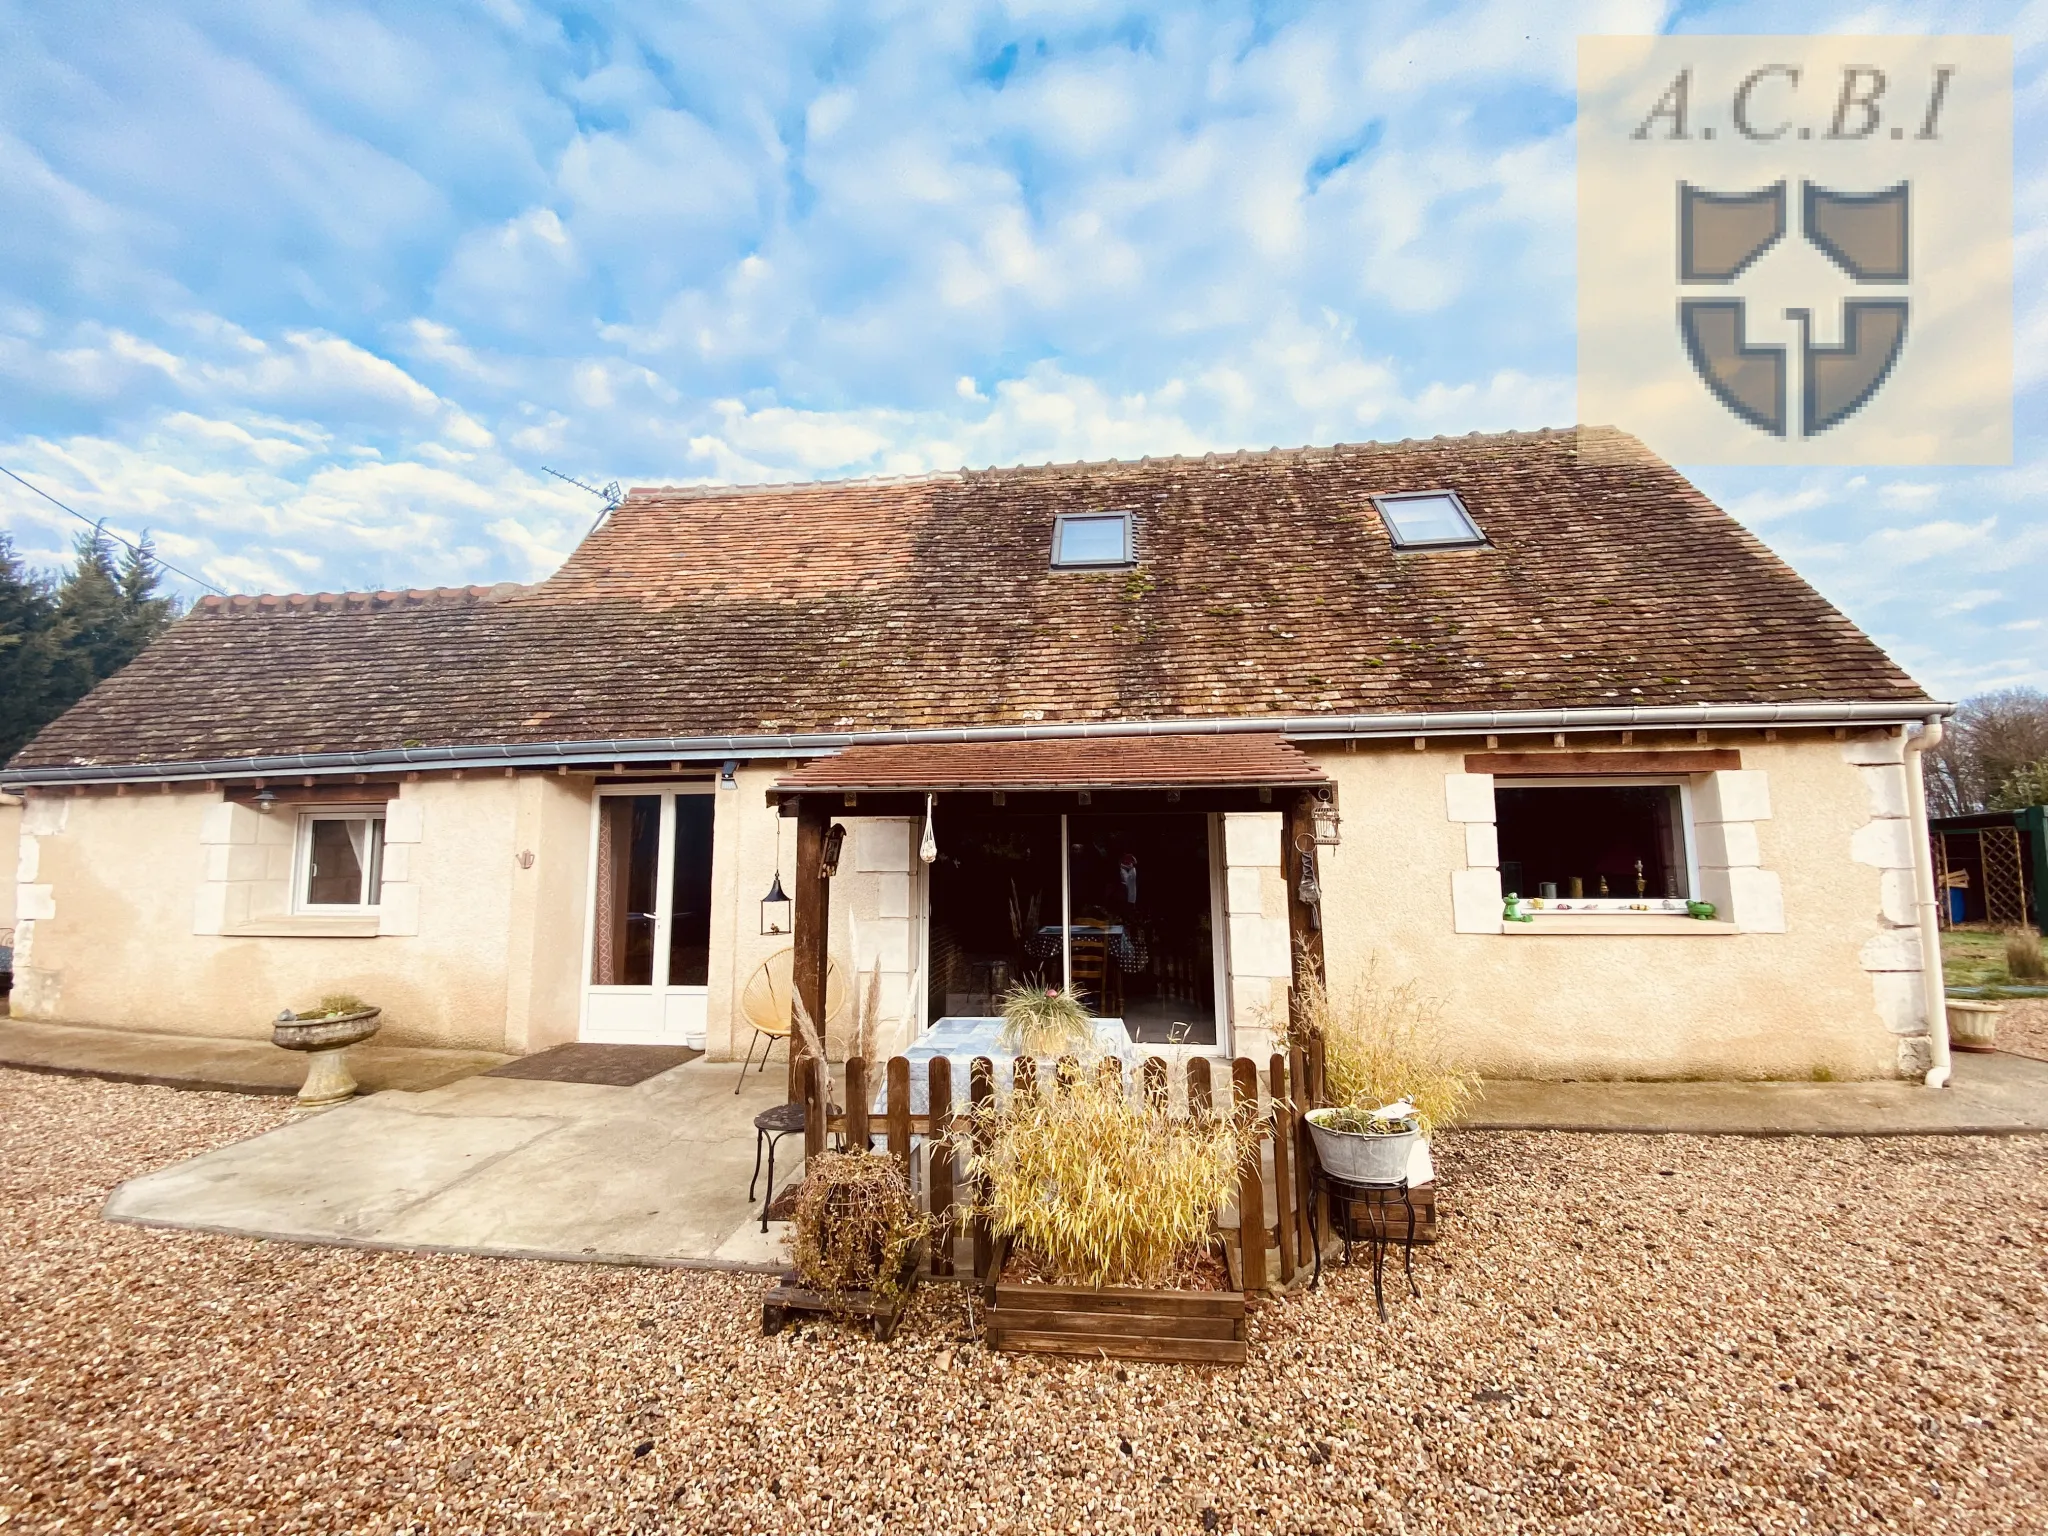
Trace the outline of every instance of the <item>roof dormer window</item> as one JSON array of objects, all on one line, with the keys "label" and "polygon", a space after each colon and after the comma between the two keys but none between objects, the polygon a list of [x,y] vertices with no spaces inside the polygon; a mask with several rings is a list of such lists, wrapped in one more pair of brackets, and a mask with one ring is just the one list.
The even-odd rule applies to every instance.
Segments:
[{"label": "roof dormer window", "polygon": [[1136,562],[1131,513],[1116,511],[1103,513],[1063,514],[1056,515],[1050,564],[1056,569],[1119,568]]},{"label": "roof dormer window", "polygon": [[1447,490],[1428,491],[1371,497],[1397,549],[1432,549],[1480,546],[1488,542],[1455,492]]}]

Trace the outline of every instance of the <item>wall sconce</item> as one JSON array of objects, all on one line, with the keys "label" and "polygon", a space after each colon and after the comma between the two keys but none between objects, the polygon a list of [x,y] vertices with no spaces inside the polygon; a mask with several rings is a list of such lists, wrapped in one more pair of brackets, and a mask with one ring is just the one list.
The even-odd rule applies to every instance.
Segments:
[{"label": "wall sconce", "polygon": [[1310,809],[1314,827],[1314,841],[1318,846],[1337,846],[1340,842],[1340,815],[1334,803],[1334,792],[1326,787],[1316,790]]},{"label": "wall sconce", "polygon": [[847,829],[841,824],[833,823],[824,834],[821,861],[822,874],[827,878],[836,877]]},{"label": "wall sconce", "polygon": [[723,762],[720,769],[719,782],[720,788],[729,790],[736,789],[736,772],[738,765],[737,760],[729,759]]},{"label": "wall sconce", "polygon": [[770,889],[760,904],[761,912],[760,932],[764,935],[783,935],[792,932],[793,903],[782,887],[778,870],[773,877]]},{"label": "wall sconce", "polygon": [[267,788],[260,791],[253,799],[254,806],[260,813],[269,814],[277,802],[278,797],[274,791]]}]

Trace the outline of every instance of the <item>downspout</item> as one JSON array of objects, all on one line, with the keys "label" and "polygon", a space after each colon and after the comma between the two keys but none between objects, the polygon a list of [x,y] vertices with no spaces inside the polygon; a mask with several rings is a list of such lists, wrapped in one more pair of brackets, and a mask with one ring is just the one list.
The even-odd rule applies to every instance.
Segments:
[{"label": "downspout", "polygon": [[1948,1086],[1951,1075],[1951,1052],[1947,1021],[1945,977],[1942,964],[1932,852],[1924,782],[1924,753],[1941,742],[1945,731],[1940,716],[1928,716],[1917,734],[1908,733],[1905,744],[1910,834],[1912,838],[1924,1013],[1931,1045],[1932,1064],[1925,1075],[1925,1085],[1934,1089]]}]

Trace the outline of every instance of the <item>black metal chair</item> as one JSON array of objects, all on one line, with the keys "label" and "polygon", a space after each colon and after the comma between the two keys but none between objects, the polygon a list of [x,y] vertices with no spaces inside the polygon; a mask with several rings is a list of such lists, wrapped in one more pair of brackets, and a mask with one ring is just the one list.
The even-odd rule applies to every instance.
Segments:
[{"label": "black metal chair", "polygon": [[[771,1107],[757,1115],[754,1120],[757,1135],[756,1160],[749,1188],[749,1201],[753,1201],[761,1177],[764,1149],[767,1168],[767,1188],[762,1200],[761,1229],[764,1234],[768,1230],[769,1214],[776,1192],[775,1175],[776,1152],[780,1141],[792,1135],[801,1135],[807,1128],[806,1104],[800,1102],[790,1102]],[[837,1105],[828,1111],[833,1117],[843,1113]]]}]

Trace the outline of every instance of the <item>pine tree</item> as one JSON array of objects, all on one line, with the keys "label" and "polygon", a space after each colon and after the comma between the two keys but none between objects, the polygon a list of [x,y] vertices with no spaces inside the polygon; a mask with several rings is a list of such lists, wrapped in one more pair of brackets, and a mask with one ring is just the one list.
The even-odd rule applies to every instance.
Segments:
[{"label": "pine tree", "polygon": [[136,657],[178,614],[176,601],[157,592],[162,576],[147,535],[117,563],[111,540],[97,527],[77,539],[75,564],[53,591],[50,579],[23,569],[5,535],[0,533],[0,763],[5,761],[47,724]]},{"label": "pine tree", "polygon": [[126,659],[122,596],[110,540],[97,525],[75,541],[75,563],[58,590],[56,627],[61,656],[61,687],[68,703],[84,697],[96,683],[116,671]]},{"label": "pine tree", "polygon": [[58,660],[55,633],[55,604],[49,580],[21,565],[8,534],[0,530],[0,763],[4,763],[62,708],[57,683]]},{"label": "pine tree", "polygon": [[121,655],[115,669],[133,659],[177,617],[177,600],[159,594],[163,570],[155,559],[153,542],[145,529],[137,545],[129,549],[123,559],[117,580],[122,606]]}]

